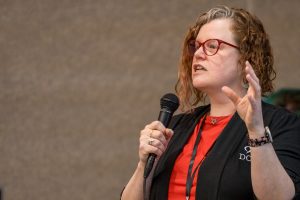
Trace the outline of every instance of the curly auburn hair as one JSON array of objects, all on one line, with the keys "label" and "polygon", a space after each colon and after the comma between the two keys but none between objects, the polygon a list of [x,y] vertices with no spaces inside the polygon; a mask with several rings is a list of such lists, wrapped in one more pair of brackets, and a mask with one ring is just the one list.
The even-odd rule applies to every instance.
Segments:
[{"label": "curly auburn hair", "polygon": [[268,36],[265,31],[262,22],[255,16],[243,9],[231,8],[224,6],[218,6],[199,16],[199,17],[195,25],[190,28],[185,38],[182,51],[181,62],[179,66],[178,79],[175,88],[176,92],[179,97],[181,104],[181,109],[183,110],[189,111],[200,102],[204,102],[206,95],[202,92],[193,87],[192,78],[192,64],[193,56],[189,52],[188,45],[190,41],[195,40],[202,26],[216,19],[229,19],[233,22],[231,29],[234,35],[234,39],[239,46],[240,58],[238,62],[241,67],[241,73],[243,76],[244,83],[247,83],[245,76],[245,62],[249,61],[260,81],[262,95],[273,91],[273,85],[272,81],[276,78],[276,73],[273,67],[273,55]]}]

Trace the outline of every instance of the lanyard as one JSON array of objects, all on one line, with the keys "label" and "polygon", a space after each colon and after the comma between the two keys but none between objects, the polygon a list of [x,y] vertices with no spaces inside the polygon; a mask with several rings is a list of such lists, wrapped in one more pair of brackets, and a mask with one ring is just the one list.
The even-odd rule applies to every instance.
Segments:
[{"label": "lanyard", "polygon": [[206,155],[204,156],[196,167],[193,173],[192,170],[195,160],[196,155],[202,132],[205,122],[207,114],[206,114],[202,120],[200,126],[198,133],[193,149],[191,160],[190,160],[188,172],[186,184],[186,200],[189,200],[192,186],[194,178],[196,173],[200,167],[202,163],[206,157]]}]

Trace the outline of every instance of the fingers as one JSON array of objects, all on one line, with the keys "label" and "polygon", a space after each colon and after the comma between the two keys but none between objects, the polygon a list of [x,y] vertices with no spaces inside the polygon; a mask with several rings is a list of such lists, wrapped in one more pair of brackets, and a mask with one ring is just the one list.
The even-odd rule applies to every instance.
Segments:
[{"label": "fingers", "polygon": [[246,62],[246,66],[245,71],[246,69],[246,74],[249,74],[255,81],[259,83],[259,80],[255,73],[251,64],[247,61]]},{"label": "fingers", "polygon": [[252,96],[248,96],[248,100],[250,104],[252,109],[250,111],[254,112],[253,111],[253,110],[257,110],[257,106],[256,101]]},{"label": "fingers", "polygon": [[141,132],[140,139],[140,143],[139,150],[140,160],[146,162],[147,159],[149,154],[152,153],[156,154],[159,158],[161,156],[167,147],[169,141],[173,134],[173,130],[165,128],[162,123],[158,121],[155,121],[150,124],[145,126],[145,127]]},{"label": "fingers", "polygon": [[153,153],[157,155],[157,156],[161,156],[164,151],[165,151],[165,147],[159,140],[151,138],[142,138],[144,139],[140,139],[140,151],[142,151],[145,156],[150,155],[148,154]]},{"label": "fingers", "polygon": [[155,121],[150,124],[145,126],[145,129],[143,131],[149,132],[148,136],[151,138],[152,138],[156,139],[160,141],[165,145],[166,145],[167,141],[167,136],[166,134],[167,130],[162,123],[158,121]]},{"label": "fingers", "polygon": [[230,88],[226,86],[223,86],[222,88],[222,92],[225,93],[226,96],[232,101],[234,105],[238,105],[240,101],[240,97],[235,93],[237,92],[235,92]]},{"label": "fingers", "polygon": [[260,99],[261,95],[261,89],[258,77],[256,75],[252,67],[248,61],[246,63],[246,69],[245,67],[246,73],[246,78],[249,84],[249,91],[248,93],[256,99]]},{"label": "fingers", "polygon": [[261,95],[261,88],[258,82],[257,82],[248,74],[246,77],[247,80],[249,84],[249,91],[248,95],[249,93],[252,97],[253,96],[254,99],[260,99]]}]

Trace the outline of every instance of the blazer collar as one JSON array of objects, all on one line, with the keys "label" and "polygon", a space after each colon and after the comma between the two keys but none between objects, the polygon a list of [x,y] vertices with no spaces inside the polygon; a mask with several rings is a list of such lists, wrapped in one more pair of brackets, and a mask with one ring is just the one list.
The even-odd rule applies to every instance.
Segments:
[{"label": "blazer collar", "polygon": [[218,195],[219,187],[220,180],[222,176],[223,170],[226,165],[226,163],[232,155],[235,149],[239,147],[239,146],[243,141],[247,135],[247,129],[245,124],[239,116],[237,112],[236,112],[231,119],[220,135],[217,139],[212,149],[209,153],[201,166],[199,170],[198,176],[200,177],[197,184],[196,198],[199,198],[199,194],[201,199],[217,199]]},{"label": "blazer collar", "polygon": [[202,106],[195,109],[194,112],[187,114],[182,114],[183,116],[181,120],[176,127],[170,127],[173,129],[174,133],[173,137],[170,141],[168,147],[165,152],[160,159],[158,163],[154,173],[154,177],[161,173],[165,167],[166,163],[169,166],[173,166],[174,163],[178,155],[182,150],[187,141],[193,132],[195,127],[199,121],[204,115],[204,114],[208,112],[210,108],[210,105],[205,105],[207,106]]}]

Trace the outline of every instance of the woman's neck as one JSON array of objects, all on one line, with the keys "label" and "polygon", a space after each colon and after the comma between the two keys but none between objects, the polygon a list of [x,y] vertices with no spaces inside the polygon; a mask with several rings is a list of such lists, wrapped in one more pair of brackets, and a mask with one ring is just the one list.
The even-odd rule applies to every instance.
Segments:
[{"label": "woman's neck", "polygon": [[[210,111],[210,115],[213,116],[225,116],[232,115],[236,110],[234,105],[232,101],[221,91],[219,92],[214,92],[211,94],[207,94],[210,101],[211,106]],[[245,91],[241,91],[236,94],[243,97],[246,93]]]},{"label": "woman's neck", "polygon": [[236,110],[232,102],[226,102],[218,103],[220,102],[215,102],[211,100],[210,105],[211,103],[210,114],[212,116],[225,116],[232,115]]}]

